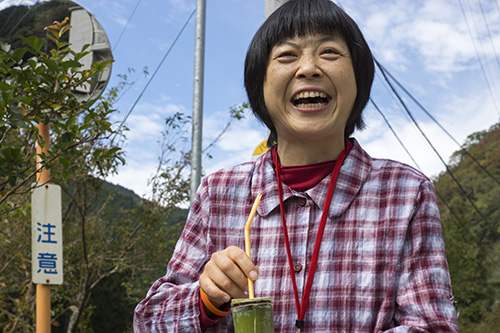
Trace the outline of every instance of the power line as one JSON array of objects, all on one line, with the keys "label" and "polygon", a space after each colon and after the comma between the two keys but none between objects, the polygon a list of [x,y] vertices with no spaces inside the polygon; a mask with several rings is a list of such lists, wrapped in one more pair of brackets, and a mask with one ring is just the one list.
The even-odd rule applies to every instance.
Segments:
[{"label": "power line", "polygon": [[[148,81],[138,97],[135,101],[131,108],[121,122],[118,127],[116,131],[118,132],[132,112],[139,101],[142,97],[144,93],[162,65],[165,60],[175,45],[177,41],[180,37],[182,33],[185,29],[196,11],[196,9],[195,9],[188,18],[179,32],[170,47],[165,54]],[[111,143],[115,139],[116,135],[112,138]]]},{"label": "power line", "polygon": [[500,186],[500,181],[485,168],[474,156],[470,154],[468,150],[465,148],[446,130],[419,101],[399,82],[385,67],[380,64],[378,64],[383,70],[402,90],[422,109],[444,132],[450,138],[462,149],[464,153],[468,156],[493,180]]},{"label": "power line", "polygon": [[489,90],[496,110],[500,117],[500,112],[496,102],[495,96],[490,83],[486,74],[486,72],[482,61],[476,45],[475,40],[474,38],[464,9],[461,0],[459,0],[460,7],[466,23],[468,31],[472,41],[476,54],[478,60],[484,77]]},{"label": "power line", "polygon": [[[492,83],[492,89],[494,94],[497,98],[498,100],[498,92],[496,88],[497,84],[495,83],[497,83],[490,67],[489,62],[487,59],[485,50],[483,46],[482,38],[480,38],[480,29],[478,28],[477,21],[475,18],[475,15],[473,15],[473,11],[471,7],[470,0],[467,0],[467,3],[472,16],[472,20],[473,24],[478,36],[478,43],[481,49],[482,54],[484,54],[486,59],[485,62],[485,66],[487,71],[490,75],[490,76]],[[487,27],[487,23],[485,20],[486,25]],[[481,5],[480,1],[479,4]],[[482,10],[482,5],[481,8]]]},{"label": "power line", "polygon": [[3,31],[6,27],[15,13],[22,5],[22,3],[26,0],[22,0],[19,4],[17,4],[11,12],[9,16],[5,22],[0,30],[0,32],[4,32]]},{"label": "power line", "polygon": [[112,49],[112,51],[114,51],[121,39],[130,22],[136,11],[138,7],[142,0],[138,0],[136,4],[136,5],[127,21],[126,25],[125,25],[120,34]]},{"label": "power line", "polygon": [[370,101],[374,106],[375,108],[382,117],[389,128],[397,140],[410,158],[413,162],[416,167],[420,170],[422,170],[421,168],[400,139],[399,137],[391,125],[388,120],[370,96]]},{"label": "power line", "polygon": [[421,134],[438,157],[445,167],[448,173],[477,213],[486,224],[490,228],[494,235],[499,236],[497,231],[493,229],[489,223],[484,215],[482,214],[477,206],[469,196],[465,190],[441,156],[435,147],[427,136],[418,124],[408,108],[401,97],[390,82],[383,68],[378,61],[374,59],[375,63],[379,68],[386,81],[393,92],[396,96],[406,112],[410,117],[417,128]]},{"label": "power line", "polygon": [[489,26],[483,7],[480,0],[478,0],[478,1],[482,15],[489,37],[494,53],[496,61],[500,70],[500,62],[496,49],[495,45]]},{"label": "power line", "polygon": [[32,6],[30,6],[28,10],[23,16],[14,26],[6,37],[6,39],[10,38],[11,36],[15,31],[20,24],[21,24],[24,19],[31,11],[39,2],[41,0],[37,0],[37,2]]},{"label": "power line", "polygon": [[[454,211],[445,199],[443,195],[435,188],[435,191],[441,202],[448,210],[448,212],[452,215],[454,219],[452,219],[455,223],[457,225],[465,231],[468,235],[472,241],[478,245],[485,244],[470,232],[469,228],[466,227],[464,222]],[[378,112],[382,117],[389,128],[399,143],[402,147],[419,170],[422,170],[409,151],[399,137],[393,128],[388,120],[371,97],[370,96],[370,101]],[[497,264],[496,260],[487,253],[488,258],[494,263]]]}]

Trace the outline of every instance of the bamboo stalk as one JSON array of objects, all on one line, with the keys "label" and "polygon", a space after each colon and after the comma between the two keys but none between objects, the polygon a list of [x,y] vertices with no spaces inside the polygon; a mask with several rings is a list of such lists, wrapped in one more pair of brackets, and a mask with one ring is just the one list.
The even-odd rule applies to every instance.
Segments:
[{"label": "bamboo stalk", "polygon": [[274,332],[272,299],[269,297],[259,297],[261,298],[247,299],[233,299],[231,302],[231,307],[233,316],[234,328],[234,333],[267,333]]}]

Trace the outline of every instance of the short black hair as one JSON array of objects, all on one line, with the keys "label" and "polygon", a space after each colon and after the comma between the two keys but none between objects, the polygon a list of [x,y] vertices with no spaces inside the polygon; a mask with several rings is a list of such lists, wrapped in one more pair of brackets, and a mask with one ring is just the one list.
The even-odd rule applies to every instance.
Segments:
[{"label": "short black hair", "polygon": [[273,47],[288,39],[297,36],[301,37],[310,34],[336,35],[340,33],[344,38],[350,52],[357,86],[357,95],[345,128],[345,138],[349,137],[356,128],[361,129],[365,127],[362,117],[362,112],[369,99],[374,73],[374,63],[371,51],[359,28],[349,15],[330,0],[289,0],[275,11],[263,24],[256,33],[249,46],[245,59],[244,82],[250,105],[255,116],[269,128],[270,132],[267,144],[270,148],[277,140],[277,132],[265,104],[263,89],[270,53]]}]

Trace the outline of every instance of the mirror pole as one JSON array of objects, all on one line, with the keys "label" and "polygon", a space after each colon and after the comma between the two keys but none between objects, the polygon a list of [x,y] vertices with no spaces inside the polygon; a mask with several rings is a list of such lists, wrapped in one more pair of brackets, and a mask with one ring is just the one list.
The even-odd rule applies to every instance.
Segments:
[{"label": "mirror pole", "polygon": [[[36,286],[36,333],[51,333],[51,289],[50,285],[38,284]],[[40,155],[48,155],[50,143],[50,137],[49,132],[50,125],[40,122],[38,125],[39,133],[43,140],[44,144],[42,148],[39,141],[37,144],[37,171],[38,169],[37,178],[37,184],[48,184],[50,180],[50,170],[42,166]]]}]

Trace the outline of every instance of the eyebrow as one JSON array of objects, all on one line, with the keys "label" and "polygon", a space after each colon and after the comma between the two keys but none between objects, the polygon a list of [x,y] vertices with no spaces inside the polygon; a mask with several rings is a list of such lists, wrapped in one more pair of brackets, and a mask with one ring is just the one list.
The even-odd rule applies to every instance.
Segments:
[{"label": "eyebrow", "polygon": [[[341,40],[338,36],[325,36],[316,42],[316,45],[322,44],[322,43],[330,41],[334,41],[335,42]],[[289,45],[295,48],[299,48],[300,47],[298,44],[291,41],[284,41],[275,45],[277,46],[287,44],[285,45]]]}]

